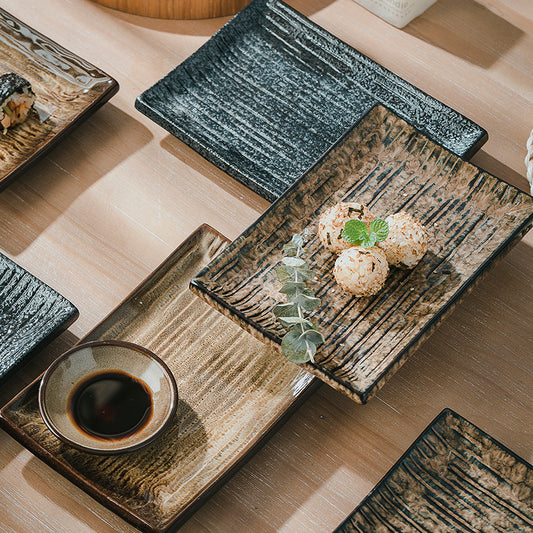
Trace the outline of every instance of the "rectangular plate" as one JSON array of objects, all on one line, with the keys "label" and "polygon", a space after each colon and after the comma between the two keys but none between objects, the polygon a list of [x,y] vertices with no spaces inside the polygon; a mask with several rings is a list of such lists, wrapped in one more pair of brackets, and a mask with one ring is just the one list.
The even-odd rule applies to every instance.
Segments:
[{"label": "rectangular plate", "polygon": [[419,218],[428,229],[429,251],[413,271],[392,270],[383,289],[376,296],[358,299],[342,291],[335,282],[332,273],[335,257],[323,248],[316,237],[307,246],[306,257],[320,282],[310,283],[323,304],[309,316],[325,336],[325,343],[318,348],[316,364],[306,364],[304,368],[363,404],[399,367],[494,259],[516,242],[533,225],[533,198],[470,164],[432,142],[385,108],[376,106],[278,201],[193,281],[193,290],[246,329],[279,349],[284,330],[272,314],[273,306],[284,299],[274,270],[282,255],[282,248],[293,236],[308,227],[315,235],[319,215],[338,201],[357,201],[366,203],[377,218],[403,210]]},{"label": "rectangular plate", "polygon": [[428,427],[349,517],[336,529],[336,533],[390,532],[417,533],[424,531],[474,531],[482,533],[533,531],[533,467],[472,424],[449,409],[445,409]]},{"label": "rectangular plate", "polygon": [[37,396],[40,377],[0,411],[0,422],[5,429],[31,451],[102,503],[142,530],[158,532],[183,520],[198,507],[209,494],[252,453],[288,412],[300,402],[318,381],[252,337],[190,292],[188,288],[191,277],[226,246],[229,241],[204,225],[192,236],[114,311],[82,341],[93,341],[103,339],[127,340],[146,347],[164,360],[176,378],[180,399],[176,418],[169,430],[153,443],[136,452],[110,457],[97,456],[78,451],[61,443],[45,426],[39,414]]},{"label": "rectangular plate", "polygon": [[5,256],[0,253],[0,381],[10,372],[67,328],[77,319],[79,313],[76,307],[65,298],[47,285]]},{"label": "rectangular plate", "polygon": [[486,131],[462,115],[426,94],[354,49],[279,0],[254,0],[203,46],[174,70],[137,98],[136,108],[227,173],[270,201],[274,201],[315,162],[376,103],[383,104],[427,135],[459,156],[467,158],[473,155],[487,139]]},{"label": "rectangular plate", "polygon": [[42,122],[34,109],[25,122],[9,129],[5,135],[0,134],[0,189],[4,187],[19,173],[58,142],[64,134],[113,96],[118,90],[118,83],[100,70],[26,25],[0,8],[0,73],[14,72],[26,78],[31,84],[36,96],[36,105],[48,118]]}]

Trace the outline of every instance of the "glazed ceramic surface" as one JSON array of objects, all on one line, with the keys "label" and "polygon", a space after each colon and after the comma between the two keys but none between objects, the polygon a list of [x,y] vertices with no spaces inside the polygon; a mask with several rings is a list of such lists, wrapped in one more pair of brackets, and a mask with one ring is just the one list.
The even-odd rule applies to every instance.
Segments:
[{"label": "glazed ceramic surface", "polygon": [[[103,454],[116,454],[137,449],[153,440],[164,431],[175,414],[178,401],[178,394],[173,375],[165,364],[149,351],[130,343],[119,343],[114,341],[81,344],[56,360],[44,374],[39,391],[39,406],[42,417],[51,431],[66,443],[88,452]],[[72,399],[77,389],[91,377],[110,372],[124,373],[138,380],[147,388],[151,402],[151,414],[146,424],[129,436],[118,439],[108,439],[96,438],[79,427],[73,420]]]},{"label": "glazed ceramic surface", "polygon": [[0,380],[27,358],[35,354],[41,346],[49,342],[72,324],[80,314],[74,305],[47,285],[29,273],[10,259],[0,253]]},{"label": "glazed ceramic surface", "polygon": [[135,103],[138,109],[230,175],[270,201],[274,201],[312,165],[376,103],[381,103],[457,155],[469,158],[487,139],[487,133],[473,122],[413,86],[343,42],[279,0],[254,0],[193,55],[140,96]]},{"label": "glazed ceramic surface", "polygon": [[429,140],[384,107],[377,106],[316,165],[193,281],[193,290],[246,329],[278,349],[285,330],[274,318],[273,307],[284,299],[274,270],[282,256],[283,247],[293,235],[307,228],[315,236],[320,214],[339,201],[365,202],[377,218],[403,210],[418,218],[427,228],[429,244],[427,253],[414,270],[392,270],[381,292],[372,297],[356,298],[341,290],[333,278],[335,256],[325,250],[316,237],[311,240],[304,255],[318,279],[308,285],[323,302],[309,317],[325,336],[325,343],[318,348],[315,364],[306,364],[305,368],[358,402],[366,402],[400,366],[489,265],[519,239],[533,225],[533,199],[515,188],[469,164]]},{"label": "glazed ceramic surface", "polygon": [[472,424],[447,408],[430,425],[343,524],[336,529],[336,533],[418,533],[422,531],[470,532],[474,533],[524,532],[533,530],[533,467]]},{"label": "glazed ceramic surface", "polygon": [[9,129],[4,135],[0,135],[0,189],[37,158],[42,155],[56,143],[71,128],[102,105],[118,91],[118,83],[100,70],[26,25],[0,8],[0,73],[14,72],[26,78],[31,84],[36,97],[35,105],[38,111],[33,110],[25,122]]},{"label": "glazed ceramic surface", "polygon": [[286,413],[299,403],[316,382],[308,373],[290,363],[192,294],[188,287],[191,277],[227,246],[228,241],[205,225],[189,239],[129,297],[82,341],[93,341],[107,339],[123,340],[141,345],[159,355],[171,370],[177,382],[180,398],[175,420],[160,438],[140,450],[122,455],[103,457],[79,451],[63,443],[48,430],[39,414],[37,398],[40,379],[32,384],[0,411],[0,422],[14,437],[49,464],[84,489],[101,502],[144,531],[163,531],[171,525],[183,521],[222,480],[253,452]]}]

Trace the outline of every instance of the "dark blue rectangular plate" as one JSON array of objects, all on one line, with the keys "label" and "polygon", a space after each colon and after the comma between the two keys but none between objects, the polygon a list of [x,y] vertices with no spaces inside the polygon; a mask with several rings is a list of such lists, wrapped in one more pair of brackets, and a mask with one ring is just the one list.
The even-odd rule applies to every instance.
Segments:
[{"label": "dark blue rectangular plate", "polygon": [[230,175],[270,201],[277,199],[348,130],[377,103],[384,105],[434,141],[463,158],[470,158],[487,140],[487,132],[467,118],[413,86],[340,40],[279,0],[254,0],[202,47],[174,70],[137,98],[136,108]]},{"label": "dark blue rectangular plate", "polygon": [[449,409],[445,409],[429,426],[350,516],[336,529],[336,533],[419,533],[423,531],[494,533],[533,531],[533,467],[472,424]]},{"label": "dark blue rectangular plate", "polygon": [[47,285],[5,256],[0,253],[0,381],[12,370],[71,325],[77,319],[79,312],[74,305]]}]

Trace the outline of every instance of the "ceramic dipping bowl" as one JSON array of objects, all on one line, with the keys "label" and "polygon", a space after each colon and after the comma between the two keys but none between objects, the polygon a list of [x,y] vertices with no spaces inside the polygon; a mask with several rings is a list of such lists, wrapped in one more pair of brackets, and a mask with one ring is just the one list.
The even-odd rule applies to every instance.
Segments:
[{"label": "ceramic dipping bowl", "polygon": [[135,344],[119,341],[97,341],[76,346],[58,358],[47,370],[43,376],[39,391],[39,407],[43,420],[54,435],[71,446],[90,453],[109,455],[136,450],[152,441],[165,430],[175,414],[178,402],[178,393],[176,383],[170,370],[162,360],[148,350]]}]

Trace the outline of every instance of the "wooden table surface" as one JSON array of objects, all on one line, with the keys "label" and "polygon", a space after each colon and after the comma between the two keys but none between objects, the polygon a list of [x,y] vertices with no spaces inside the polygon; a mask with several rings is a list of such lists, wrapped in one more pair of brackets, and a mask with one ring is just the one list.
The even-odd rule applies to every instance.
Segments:
[{"label": "wooden table surface", "polygon": [[[0,194],[0,249],[74,302],[82,314],[76,323],[0,389],[2,405],[44,370],[51,361],[92,328],[198,226],[205,221],[233,239],[268,206],[267,202],[237,183],[134,109],[134,98],[197,49],[229,19],[166,21],[121,14],[86,0],[2,0],[1,6],[39,31],[108,72],[120,82],[120,92],[44,158]],[[364,497],[432,419],[446,406],[455,410],[531,462],[533,458],[533,408],[532,395],[533,231],[503,259],[367,406],[359,405],[323,384],[249,462],[180,529],[185,532],[246,531],[329,531],[339,524]],[[350,0],[288,0],[290,5],[389,69],[476,121],[489,132],[489,140],[472,162],[527,191],[524,162],[526,141],[533,124],[533,6],[530,0],[441,0],[403,30],[395,29]],[[0,430],[0,532],[128,532],[136,530],[47,466]]]}]

